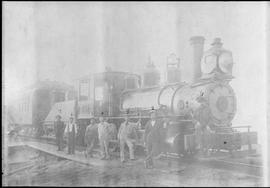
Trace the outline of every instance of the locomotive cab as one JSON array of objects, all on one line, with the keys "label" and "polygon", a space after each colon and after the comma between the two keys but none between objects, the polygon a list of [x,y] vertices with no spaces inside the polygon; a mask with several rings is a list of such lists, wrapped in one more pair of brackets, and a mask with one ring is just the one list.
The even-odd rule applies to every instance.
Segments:
[{"label": "locomotive cab", "polygon": [[[83,77],[78,80],[78,103],[77,112],[77,117],[79,128],[79,134],[83,134],[79,137],[83,138],[86,127],[90,122],[91,116],[98,117],[103,113],[104,115],[109,117],[109,122],[119,126],[118,120],[110,117],[116,117],[121,113],[119,108],[120,104],[120,97],[121,93],[125,90],[134,90],[139,88],[139,82],[140,78],[138,75],[125,72],[118,72],[109,70],[105,72],[98,73]],[[80,140],[79,143],[82,144],[84,140]]]},{"label": "locomotive cab", "polygon": [[98,73],[79,79],[78,84],[79,85],[78,100],[79,110],[78,115],[78,119],[89,119],[91,115],[98,116],[103,112],[108,114],[108,116],[114,116],[118,115],[119,111],[119,106],[120,94],[125,90],[134,90],[139,88],[139,79],[140,81],[139,75],[122,72],[107,71],[109,72]]}]

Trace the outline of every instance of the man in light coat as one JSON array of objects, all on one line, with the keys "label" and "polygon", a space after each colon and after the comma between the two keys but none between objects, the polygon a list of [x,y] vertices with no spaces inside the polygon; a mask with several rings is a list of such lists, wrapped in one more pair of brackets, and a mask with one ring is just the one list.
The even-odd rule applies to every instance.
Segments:
[{"label": "man in light coat", "polygon": [[122,163],[125,161],[124,154],[125,145],[126,143],[129,149],[130,159],[131,160],[135,160],[134,155],[134,143],[137,142],[138,142],[138,136],[136,130],[137,123],[133,123],[129,121],[129,117],[127,112],[125,115],[125,120],[121,125],[119,129],[118,135],[118,139],[120,142],[120,159]]}]

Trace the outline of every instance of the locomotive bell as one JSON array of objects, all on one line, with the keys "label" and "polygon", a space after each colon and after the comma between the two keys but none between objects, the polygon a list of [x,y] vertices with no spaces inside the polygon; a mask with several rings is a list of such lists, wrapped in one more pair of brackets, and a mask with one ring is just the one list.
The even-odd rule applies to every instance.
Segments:
[{"label": "locomotive bell", "polygon": [[143,73],[143,86],[146,87],[151,87],[159,85],[160,79],[160,74],[151,60],[149,56],[149,61]]}]

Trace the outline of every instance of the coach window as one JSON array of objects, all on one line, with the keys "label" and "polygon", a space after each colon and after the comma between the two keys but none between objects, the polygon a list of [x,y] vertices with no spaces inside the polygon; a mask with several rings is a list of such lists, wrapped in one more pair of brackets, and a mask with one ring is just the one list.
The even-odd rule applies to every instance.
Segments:
[{"label": "coach window", "polygon": [[94,100],[94,81],[93,77],[91,77],[88,84],[89,84],[89,100]]}]

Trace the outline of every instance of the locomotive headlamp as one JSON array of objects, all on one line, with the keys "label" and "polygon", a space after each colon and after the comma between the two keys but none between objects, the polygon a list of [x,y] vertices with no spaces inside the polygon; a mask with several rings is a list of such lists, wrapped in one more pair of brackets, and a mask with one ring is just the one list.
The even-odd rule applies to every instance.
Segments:
[{"label": "locomotive headlamp", "polygon": [[232,69],[233,62],[232,53],[228,51],[229,52],[224,52],[219,55],[219,59],[218,59],[219,61],[218,62],[220,70],[225,73],[231,73]]},{"label": "locomotive headlamp", "polygon": [[220,42],[220,38],[216,38],[214,42],[212,43],[213,47],[204,53],[204,55],[201,62],[201,69],[204,74],[209,74],[215,71],[216,71],[227,74],[231,74],[232,72],[232,70],[233,60],[231,51],[229,51],[225,49],[222,47],[222,43]]},{"label": "locomotive headlamp", "polygon": [[209,55],[205,57],[202,63],[202,69],[203,73],[206,73],[207,74],[212,72],[217,65],[217,56],[215,55]]}]

